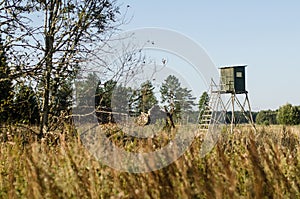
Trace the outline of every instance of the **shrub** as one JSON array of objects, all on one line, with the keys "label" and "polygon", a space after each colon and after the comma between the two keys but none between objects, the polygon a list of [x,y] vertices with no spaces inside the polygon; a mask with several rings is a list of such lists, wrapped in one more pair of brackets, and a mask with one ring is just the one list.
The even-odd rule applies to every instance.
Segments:
[{"label": "shrub", "polygon": [[299,108],[288,103],[288,104],[285,105],[280,107],[278,111],[277,117],[277,121],[279,124],[286,125],[296,125],[300,124],[300,112]]}]

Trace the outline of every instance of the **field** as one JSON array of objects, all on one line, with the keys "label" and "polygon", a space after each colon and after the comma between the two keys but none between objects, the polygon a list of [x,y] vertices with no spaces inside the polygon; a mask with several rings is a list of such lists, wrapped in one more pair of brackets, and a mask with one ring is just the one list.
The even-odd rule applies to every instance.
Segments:
[{"label": "field", "polygon": [[[238,127],[232,134],[224,130],[216,146],[205,158],[200,158],[199,154],[201,143],[200,138],[194,140],[190,148],[176,161],[163,169],[147,173],[136,174],[117,171],[102,164],[92,157],[72,130],[67,128],[61,133],[52,135],[42,140],[38,140],[32,136],[32,132],[23,128],[10,126],[1,128],[0,159],[0,198],[300,198],[300,150],[299,146],[300,126],[287,127],[279,126],[259,126],[256,134],[249,127]],[[126,147],[129,143],[122,143],[121,145]],[[122,142],[119,138],[114,142]]]}]

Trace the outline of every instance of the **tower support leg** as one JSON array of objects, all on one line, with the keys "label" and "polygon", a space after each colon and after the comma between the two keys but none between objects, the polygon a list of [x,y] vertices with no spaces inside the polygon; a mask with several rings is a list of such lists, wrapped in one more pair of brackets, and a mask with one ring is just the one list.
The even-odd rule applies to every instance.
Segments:
[{"label": "tower support leg", "polygon": [[231,97],[232,110],[231,125],[231,133],[233,133],[233,130],[235,126],[235,94],[232,94]]},{"label": "tower support leg", "polygon": [[246,102],[248,106],[248,110],[249,114],[246,114],[246,112],[245,108],[236,97],[236,101],[239,107],[240,107],[243,114],[248,121],[250,123],[256,133],[256,128],[254,122],[252,114],[252,112],[249,99],[248,96],[248,95],[249,94],[245,93],[246,96],[245,101]]},{"label": "tower support leg", "polygon": [[250,117],[250,122],[256,133],[256,129],[253,117],[251,108],[250,103],[248,96],[248,93],[246,93],[246,99],[248,106],[249,113]]}]

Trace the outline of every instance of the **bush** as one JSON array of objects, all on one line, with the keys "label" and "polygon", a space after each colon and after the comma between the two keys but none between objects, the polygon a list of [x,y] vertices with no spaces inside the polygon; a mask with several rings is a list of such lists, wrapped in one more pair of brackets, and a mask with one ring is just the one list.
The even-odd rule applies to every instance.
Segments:
[{"label": "bush", "polygon": [[277,117],[277,121],[279,124],[286,125],[296,125],[300,124],[300,109],[297,107],[290,104],[286,104],[286,105],[280,107],[278,111]]}]

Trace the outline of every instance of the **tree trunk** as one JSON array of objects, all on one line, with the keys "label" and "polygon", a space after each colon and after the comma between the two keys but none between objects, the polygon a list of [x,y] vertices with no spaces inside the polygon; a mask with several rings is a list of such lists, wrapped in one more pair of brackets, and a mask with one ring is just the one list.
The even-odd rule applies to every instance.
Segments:
[{"label": "tree trunk", "polygon": [[43,109],[41,117],[40,130],[40,136],[42,137],[44,134],[48,132],[48,128],[49,118],[48,119],[49,111],[49,107],[50,89],[50,88],[51,69],[47,68],[46,72],[45,70],[44,83],[45,83],[43,97]]},{"label": "tree trunk", "polygon": [[53,67],[53,57],[54,35],[54,27],[56,27],[52,24],[55,23],[54,17],[54,5],[55,3],[50,0],[50,2],[49,17],[47,12],[46,10],[45,19],[45,28],[44,26],[45,34],[45,71],[43,76],[44,86],[43,100],[42,108],[43,108],[41,117],[40,130],[40,137],[43,137],[45,133],[47,133],[49,129],[49,115],[50,109],[49,105],[51,87],[51,75]]}]

